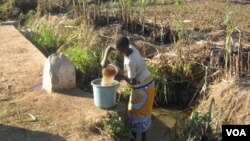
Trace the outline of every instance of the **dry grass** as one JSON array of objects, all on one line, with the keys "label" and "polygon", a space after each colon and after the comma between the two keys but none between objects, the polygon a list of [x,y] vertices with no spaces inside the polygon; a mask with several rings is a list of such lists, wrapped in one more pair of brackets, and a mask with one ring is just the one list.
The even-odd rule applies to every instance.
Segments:
[{"label": "dry grass", "polygon": [[169,25],[174,26],[175,22],[176,21],[193,20],[189,23],[184,23],[187,28],[196,28],[203,29],[212,28],[216,29],[221,28],[222,25],[224,21],[225,16],[231,11],[235,12],[236,16],[236,21],[240,27],[241,27],[249,31],[250,29],[248,22],[249,24],[250,15],[248,14],[250,11],[249,5],[235,4],[233,3],[229,4],[225,4],[227,3],[220,1],[209,0],[205,1],[197,1],[185,2],[182,4],[178,6],[168,5],[163,6],[161,5],[150,6],[147,10],[147,19],[152,22],[156,21],[157,24],[161,24],[165,26]]},{"label": "dry grass", "polygon": [[236,81],[232,79],[228,81],[223,81],[217,84],[212,85],[209,87],[208,94],[208,99],[201,101],[201,103],[198,107],[197,110],[202,113],[203,113],[207,112],[211,101],[213,98],[215,101],[215,103],[212,108],[213,118],[213,122],[215,127],[220,129],[221,125],[224,124],[250,124],[250,115],[249,111],[250,99],[250,87],[249,89],[250,82],[243,83],[235,82]]}]

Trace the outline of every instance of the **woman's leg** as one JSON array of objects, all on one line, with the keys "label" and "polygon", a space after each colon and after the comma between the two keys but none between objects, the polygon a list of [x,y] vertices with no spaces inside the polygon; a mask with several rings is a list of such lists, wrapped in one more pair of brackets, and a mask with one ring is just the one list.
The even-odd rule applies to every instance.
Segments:
[{"label": "woman's leg", "polygon": [[141,141],[146,141],[146,131],[142,133],[142,136]]},{"label": "woman's leg", "polygon": [[129,141],[136,141],[136,139],[137,133],[133,132],[132,131],[133,138]]}]

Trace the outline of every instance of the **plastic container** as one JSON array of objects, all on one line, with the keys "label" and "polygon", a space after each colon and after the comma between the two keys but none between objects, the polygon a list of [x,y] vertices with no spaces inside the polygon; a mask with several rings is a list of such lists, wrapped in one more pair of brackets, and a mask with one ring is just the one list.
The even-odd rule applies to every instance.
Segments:
[{"label": "plastic container", "polygon": [[101,83],[102,79],[100,78],[98,79],[96,79],[91,82],[92,88],[93,86],[94,102],[95,106],[99,107],[100,108],[112,108],[116,103],[116,86],[118,85],[118,81],[114,80],[112,84],[108,86],[102,86]]}]

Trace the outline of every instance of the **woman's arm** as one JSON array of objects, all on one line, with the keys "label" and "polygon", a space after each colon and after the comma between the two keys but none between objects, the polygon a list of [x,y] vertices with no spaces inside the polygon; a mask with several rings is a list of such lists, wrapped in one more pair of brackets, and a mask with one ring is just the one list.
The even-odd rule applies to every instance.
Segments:
[{"label": "woman's arm", "polygon": [[101,62],[101,66],[104,68],[108,65],[108,61],[107,63],[108,60],[108,57],[110,54],[113,49],[114,51],[114,47],[111,45],[107,47],[105,51],[104,56]]},{"label": "woman's arm", "polygon": [[119,72],[118,72],[117,76],[122,78],[123,79],[128,83],[134,85],[138,84],[137,83],[136,79],[135,78],[131,79],[124,75],[123,73]]}]

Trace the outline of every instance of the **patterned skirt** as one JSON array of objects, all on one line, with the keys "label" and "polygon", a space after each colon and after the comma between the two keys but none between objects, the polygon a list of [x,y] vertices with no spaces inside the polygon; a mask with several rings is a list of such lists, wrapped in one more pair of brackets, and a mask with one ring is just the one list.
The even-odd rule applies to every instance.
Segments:
[{"label": "patterned skirt", "polygon": [[149,77],[146,79],[141,83],[133,86],[133,90],[131,95],[128,107],[129,115],[129,119],[132,132],[139,133],[140,133],[144,132],[148,130],[151,124],[151,114],[153,106],[154,99],[155,93],[155,86],[154,81],[152,77]]}]

